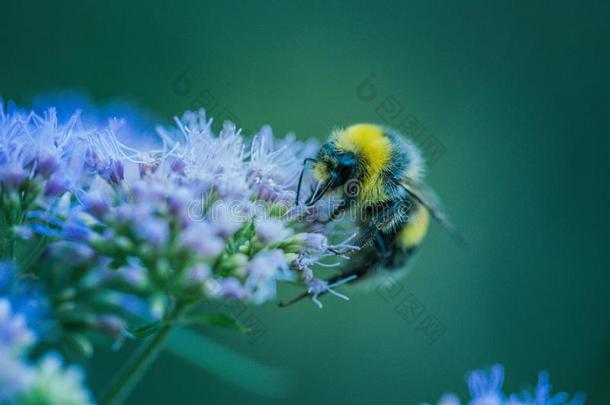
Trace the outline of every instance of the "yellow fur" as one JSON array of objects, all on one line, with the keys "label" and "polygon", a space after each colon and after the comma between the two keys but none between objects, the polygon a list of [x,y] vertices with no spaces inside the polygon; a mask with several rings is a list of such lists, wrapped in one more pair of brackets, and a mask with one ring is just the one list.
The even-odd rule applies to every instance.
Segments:
[{"label": "yellow fur", "polygon": [[386,199],[379,177],[389,161],[391,157],[392,149],[392,145],[389,138],[385,135],[383,129],[377,126],[370,124],[356,124],[334,134],[334,141],[337,148],[344,151],[348,151],[360,156],[366,161],[365,166],[367,170],[366,176],[363,180],[362,188],[359,195],[362,202],[366,202],[375,203]]},{"label": "yellow fur", "polygon": [[419,204],[417,210],[413,213],[409,219],[409,221],[400,232],[397,239],[401,248],[407,248],[419,245],[425,236],[429,225],[429,220],[430,216],[428,210]]}]

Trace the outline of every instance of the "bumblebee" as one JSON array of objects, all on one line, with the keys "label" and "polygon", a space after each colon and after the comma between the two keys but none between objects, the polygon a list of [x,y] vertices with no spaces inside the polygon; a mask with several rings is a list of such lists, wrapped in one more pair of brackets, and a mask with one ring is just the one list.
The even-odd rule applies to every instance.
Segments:
[{"label": "bumblebee", "polygon": [[[326,281],[331,285],[346,280],[350,282],[364,279],[380,269],[394,270],[406,267],[426,235],[431,217],[461,240],[436,194],[424,181],[424,162],[421,151],[406,138],[392,129],[376,125],[363,123],[350,126],[333,132],[328,142],[323,145],[315,158],[305,159],[297,190],[298,205],[305,168],[308,163],[313,163],[313,176],[316,182],[304,204],[311,207],[329,192],[341,192],[339,203],[331,213],[329,221],[333,220],[346,210],[354,210],[360,230],[354,244],[360,249],[351,259],[346,270]],[[304,293],[284,305],[295,302],[309,294]]]}]

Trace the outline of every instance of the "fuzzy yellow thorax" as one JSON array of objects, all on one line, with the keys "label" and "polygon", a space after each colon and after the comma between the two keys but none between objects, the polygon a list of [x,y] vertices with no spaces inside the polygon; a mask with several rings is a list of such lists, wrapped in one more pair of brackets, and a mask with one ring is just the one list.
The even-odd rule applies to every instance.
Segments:
[{"label": "fuzzy yellow thorax", "polygon": [[392,150],[392,143],[381,127],[370,124],[355,124],[343,130],[337,131],[334,135],[334,141],[336,146],[339,150],[352,152],[357,156],[364,160],[365,173],[362,179],[362,187],[360,193],[360,201],[374,203],[385,199],[385,195],[381,177],[382,171],[386,168],[391,158]]}]

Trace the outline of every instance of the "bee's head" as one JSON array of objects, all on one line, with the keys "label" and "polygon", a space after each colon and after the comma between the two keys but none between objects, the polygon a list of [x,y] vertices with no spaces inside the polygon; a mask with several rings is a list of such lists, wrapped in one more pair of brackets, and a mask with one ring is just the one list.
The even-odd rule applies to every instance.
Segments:
[{"label": "bee's head", "polygon": [[326,192],[334,190],[345,185],[351,179],[355,178],[357,173],[358,160],[354,153],[347,151],[339,151],[332,142],[330,142],[322,146],[315,160],[313,168],[313,175],[317,183],[311,195],[304,203],[308,206],[313,205],[326,194]]}]

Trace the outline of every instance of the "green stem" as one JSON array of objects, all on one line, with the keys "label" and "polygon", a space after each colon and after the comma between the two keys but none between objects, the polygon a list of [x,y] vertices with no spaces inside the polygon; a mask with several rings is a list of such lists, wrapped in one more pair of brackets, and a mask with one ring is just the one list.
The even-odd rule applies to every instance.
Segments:
[{"label": "green stem", "polygon": [[122,404],[132,391],[148,369],[156,359],[161,352],[166,341],[175,324],[175,322],[184,310],[184,305],[180,303],[176,303],[173,310],[164,320],[163,324],[154,336],[142,344],[129,359],[125,365],[113,379],[108,389],[101,400],[101,404],[106,405],[117,405]]}]

